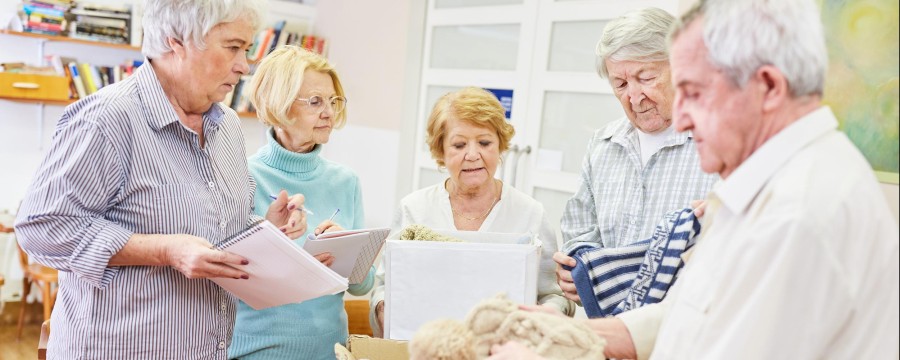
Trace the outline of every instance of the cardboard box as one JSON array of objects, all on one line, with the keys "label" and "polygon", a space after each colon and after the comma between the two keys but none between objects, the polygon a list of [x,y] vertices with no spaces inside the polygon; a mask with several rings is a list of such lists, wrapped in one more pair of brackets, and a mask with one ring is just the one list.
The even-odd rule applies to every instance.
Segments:
[{"label": "cardboard box", "polygon": [[409,360],[409,355],[407,345],[407,341],[403,341],[375,338],[363,335],[350,335],[347,342],[348,350],[359,360],[367,359],[372,360]]},{"label": "cardboard box", "polygon": [[440,318],[448,318],[462,321],[471,309],[481,301],[505,292],[509,299],[518,303],[535,304],[537,295],[537,281],[541,249],[540,241],[533,240],[532,234],[517,234],[474,232],[435,231],[462,239],[468,242],[443,242],[388,240],[385,252],[385,338],[397,340],[410,340],[421,325]]}]

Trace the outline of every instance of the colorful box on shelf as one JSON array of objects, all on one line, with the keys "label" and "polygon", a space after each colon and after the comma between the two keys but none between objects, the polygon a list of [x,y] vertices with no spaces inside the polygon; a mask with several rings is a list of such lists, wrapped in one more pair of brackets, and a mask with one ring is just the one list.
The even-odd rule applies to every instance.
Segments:
[{"label": "colorful box on shelf", "polygon": [[30,74],[8,73],[0,72],[0,97],[29,99],[36,100],[68,100],[70,96],[69,79],[63,76],[54,76]]}]

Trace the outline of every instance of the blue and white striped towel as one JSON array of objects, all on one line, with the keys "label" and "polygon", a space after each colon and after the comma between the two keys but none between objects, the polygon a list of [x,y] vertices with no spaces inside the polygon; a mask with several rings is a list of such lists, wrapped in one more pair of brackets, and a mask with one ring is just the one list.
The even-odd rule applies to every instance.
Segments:
[{"label": "blue and white striped towel", "polygon": [[693,213],[693,209],[688,208],[668,213],[665,218],[658,224],[652,237],[623,247],[613,248],[599,248],[584,246],[571,250],[568,255],[576,259],[576,266],[572,268],[565,267],[572,272],[573,279],[587,315],[591,318],[610,316],[645,305],[660,302],[674,282],[678,272],[683,265],[681,254],[692,246],[700,232],[700,223]]}]

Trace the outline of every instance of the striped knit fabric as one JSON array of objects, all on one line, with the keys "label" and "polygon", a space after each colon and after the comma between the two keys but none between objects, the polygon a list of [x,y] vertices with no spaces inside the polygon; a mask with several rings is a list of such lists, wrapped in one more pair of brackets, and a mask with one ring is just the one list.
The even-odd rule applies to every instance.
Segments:
[{"label": "striped knit fabric", "polygon": [[626,246],[615,248],[597,248],[584,246],[571,250],[568,255],[576,259],[576,266],[570,270],[587,316],[591,318],[610,316],[648,304],[660,302],[665,296],[683,265],[681,254],[692,246],[700,232],[700,223],[694,215],[692,209],[688,208],[668,213],[662,221],[658,224],[652,237]]}]

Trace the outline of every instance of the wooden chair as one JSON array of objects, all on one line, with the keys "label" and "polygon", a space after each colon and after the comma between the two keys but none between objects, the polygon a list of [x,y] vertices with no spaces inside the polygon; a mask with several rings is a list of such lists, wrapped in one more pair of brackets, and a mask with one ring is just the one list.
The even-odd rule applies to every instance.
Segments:
[{"label": "wooden chair", "polygon": [[38,360],[46,360],[46,355],[47,345],[49,340],[50,328],[50,319],[43,321],[41,328],[41,332],[38,347]]},{"label": "wooden chair", "polygon": [[17,243],[20,264],[23,271],[23,287],[22,304],[18,320],[17,337],[17,341],[21,339],[27,302],[26,301],[30,291],[32,283],[36,283],[42,289],[43,309],[44,321],[49,320],[56,296],[56,285],[58,282],[58,270],[39,264],[29,264],[28,256]]},{"label": "wooden chair", "polygon": [[344,304],[348,317],[348,326],[349,334],[356,334],[372,336],[374,335],[369,323],[369,301],[365,299],[360,300],[345,300]]}]

